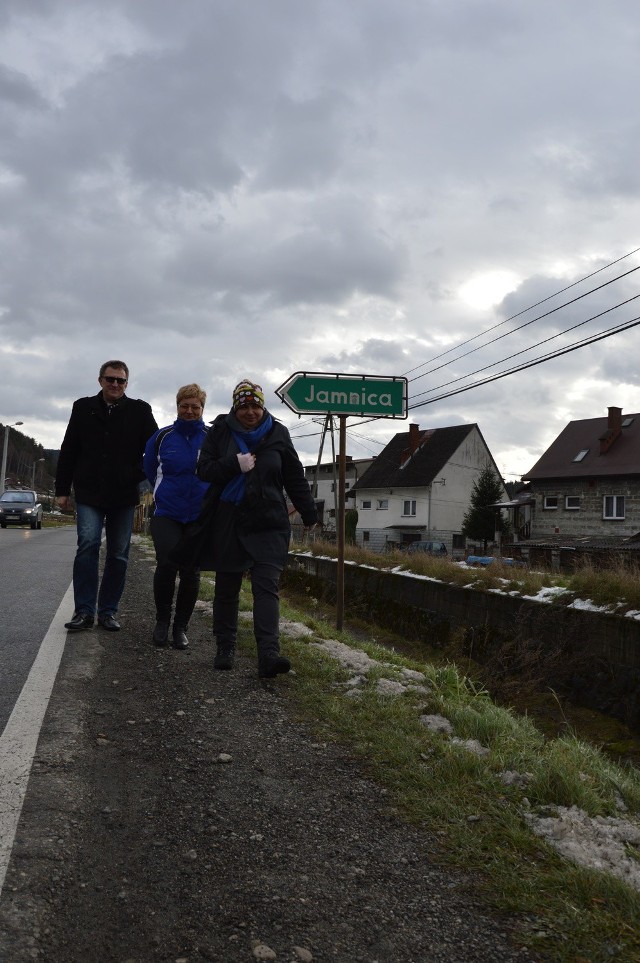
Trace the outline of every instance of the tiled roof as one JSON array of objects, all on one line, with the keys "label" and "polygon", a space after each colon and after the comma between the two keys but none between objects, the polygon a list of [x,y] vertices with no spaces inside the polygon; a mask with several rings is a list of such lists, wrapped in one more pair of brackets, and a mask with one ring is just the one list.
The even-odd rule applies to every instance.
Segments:
[{"label": "tiled roof", "polygon": [[[623,427],[605,454],[600,454],[600,439],[608,432],[608,417],[571,421],[528,473],[522,476],[524,480],[537,480],[551,478],[577,478],[607,476],[625,476],[640,474],[640,414],[625,414],[622,418],[623,423],[630,419],[629,427]],[[583,451],[587,452],[580,461],[573,460]]]},{"label": "tiled roof", "polygon": [[405,464],[401,468],[403,454],[408,452],[410,441],[410,431],[397,433],[358,481],[351,490],[412,487],[428,485],[433,481],[465,439],[478,426],[470,424],[418,432],[422,443]]}]

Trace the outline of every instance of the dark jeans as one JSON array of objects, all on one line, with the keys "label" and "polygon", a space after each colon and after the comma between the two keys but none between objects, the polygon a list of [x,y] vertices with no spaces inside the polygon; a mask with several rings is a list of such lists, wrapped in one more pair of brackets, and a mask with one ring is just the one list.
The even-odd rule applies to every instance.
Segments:
[{"label": "dark jeans", "polygon": [[185,527],[183,523],[167,517],[154,515],[151,520],[150,528],[156,554],[157,564],[153,582],[156,611],[156,620],[166,622],[170,621],[175,590],[176,578],[179,573],[180,579],[176,599],[174,625],[186,629],[194,609],[198,594],[200,582],[200,572],[196,566],[178,566],[170,561],[168,556],[179,540]]},{"label": "dark jeans", "polygon": [[[250,571],[253,599],[253,627],[259,655],[270,653],[275,654],[279,653],[279,593],[278,589],[281,567],[264,563],[255,563]],[[220,647],[233,647],[236,641],[237,631],[239,595],[243,576],[243,572],[216,572],[213,606],[213,633]]]},{"label": "dark jeans", "polygon": [[[120,508],[99,508],[82,504],[77,504],[77,550],[73,567],[73,578],[75,609],[77,613],[94,615],[97,607],[99,615],[116,614],[124,588],[135,506]],[[99,555],[104,525],[106,539],[106,556],[102,579],[99,586]]]}]

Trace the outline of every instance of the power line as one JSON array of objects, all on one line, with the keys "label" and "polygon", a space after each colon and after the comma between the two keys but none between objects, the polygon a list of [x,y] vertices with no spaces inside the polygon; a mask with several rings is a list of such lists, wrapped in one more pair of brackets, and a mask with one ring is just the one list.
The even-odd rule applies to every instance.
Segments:
[{"label": "power line", "polygon": [[437,401],[442,400],[506,377],[511,374],[519,372],[572,352],[580,348],[597,342],[632,328],[640,324],[640,316],[609,329],[604,332],[550,353],[539,358],[496,374],[492,376],[469,385],[458,388],[425,401],[407,406],[411,409],[422,407]]},{"label": "power line", "polygon": [[[439,370],[498,341],[522,330],[526,327],[555,313],[565,308],[638,270],[640,270],[640,265],[610,280],[536,317],[497,337],[492,339],[461,355],[443,364],[424,372],[409,380],[413,381]],[[531,348],[539,346],[535,344]]]},{"label": "power line", "polygon": [[429,389],[414,396],[416,398],[444,388],[510,360],[518,356],[541,346],[566,334],[635,300],[640,298],[640,293],[628,299],[617,304],[570,327],[551,336],[497,361],[480,368],[447,382]]},{"label": "power line", "polygon": [[453,347],[405,372],[405,376],[457,350],[504,325],[576,286],[638,252],[640,248],[639,246],[623,256],[608,263],[601,268],[566,286],[511,316]]}]

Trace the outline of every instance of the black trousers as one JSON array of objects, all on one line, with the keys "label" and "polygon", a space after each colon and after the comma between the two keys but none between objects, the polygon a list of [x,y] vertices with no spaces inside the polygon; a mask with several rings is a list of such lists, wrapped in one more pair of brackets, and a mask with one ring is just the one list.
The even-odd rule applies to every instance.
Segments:
[{"label": "black trousers", "polygon": [[168,556],[182,535],[185,524],[167,517],[154,515],[151,520],[151,534],[153,539],[157,563],[153,583],[157,621],[170,622],[177,575],[180,575],[175,607],[174,625],[186,629],[194,609],[198,594],[200,582],[200,572],[198,567],[185,565],[179,567],[170,561]]},{"label": "black trousers", "polygon": [[[279,653],[279,580],[282,568],[276,565],[256,562],[250,570],[253,599],[253,623],[256,642],[259,656]],[[233,647],[236,641],[237,633],[239,596],[244,572],[228,572],[216,571],[213,606],[213,632],[219,646],[223,648]]]}]

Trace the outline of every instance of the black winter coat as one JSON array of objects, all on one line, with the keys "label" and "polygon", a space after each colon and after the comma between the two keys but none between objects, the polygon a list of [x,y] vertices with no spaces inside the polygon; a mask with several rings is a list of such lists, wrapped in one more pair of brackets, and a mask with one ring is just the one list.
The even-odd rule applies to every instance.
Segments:
[{"label": "black winter coat", "polygon": [[74,403],[70,419],[62,444],[57,467],[55,489],[57,496],[69,496],[73,485],[76,502],[102,508],[114,508],[135,505],[139,500],[139,483],[145,479],[142,462],[146,441],[158,428],[149,403],[124,396],[110,413],[100,391],[97,396],[81,398]]},{"label": "black winter coat", "polygon": [[[284,491],[308,527],[316,523],[317,513],[308,482],[286,426],[273,419],[273,427],[261,440],[254,452],[256,456],[256,467],[245,475],[246,493],[240,505],[218,502],[211,532],[217,569],[222,570],[242,568],[248,560],[272,561],[276,564],[283,565],[291,529]],[[241,473],[237,457],[239,449],[230,429],[235,420],[232,413],[216,417],[203,444],[196,471],[201,480],[212,482],[210,492],[219,496],[228,482]]]}]

